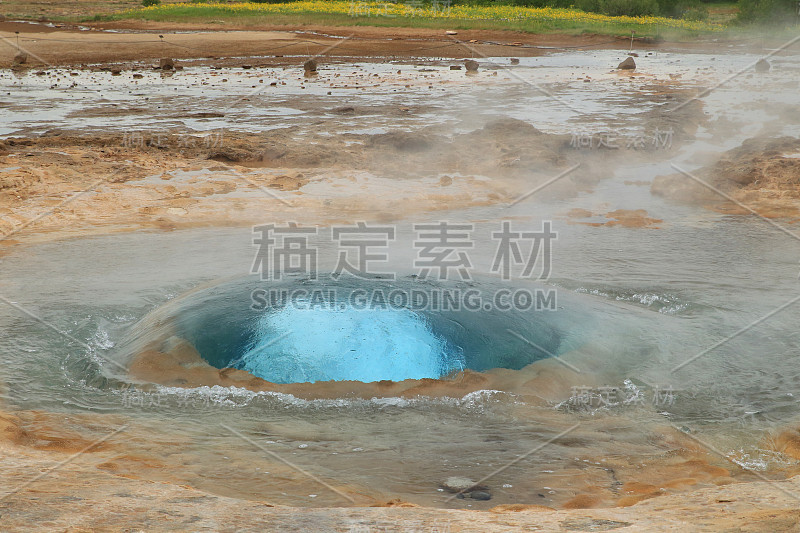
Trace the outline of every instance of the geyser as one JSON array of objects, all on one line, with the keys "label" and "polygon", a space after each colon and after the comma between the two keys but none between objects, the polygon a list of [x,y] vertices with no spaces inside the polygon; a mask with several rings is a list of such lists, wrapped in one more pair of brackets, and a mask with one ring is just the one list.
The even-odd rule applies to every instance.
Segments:
[{"label": "geyser", "polygon": [[408,309],[358,309],[346,304],[334,309],[309,307],[309,301],[300,301],[298,306],[291,304],[268,312],[257,322],[253,347],[231,365],[245,370],[268,381],[282,383],[346,380],[369,382],[383,380],[400,381],[406,379],[439,378],[452,371],[464,369],[462,350],[434,332],[429,321],[422,315]]},{"label": "geyser", "polygon": [[[538,310],[535,305],[516,306],[512,303],[538,301],[539,297],[517,298],[520,288],[490,278],[465,282],[434,282],[410,277],[395,281],[354,279],[317,281],[298,278],[266,283],[248,277],[191,292],[152,312],[135,327],[129,339],[119,347],[129,359],[144,350],[170,352],[177,340],[188,342],[207,363],[219,369],[232,368],[244,370],[267,381],[280,384],[328,381],[400,381],[409,379],[442,378],[462,370],[484,371],[495,368],[520,369],[536,361],[574,349],[581,343],[581,335],[569,325],[589,321],[573,312]],[[505,297],[494,301],[498,293]]]}]

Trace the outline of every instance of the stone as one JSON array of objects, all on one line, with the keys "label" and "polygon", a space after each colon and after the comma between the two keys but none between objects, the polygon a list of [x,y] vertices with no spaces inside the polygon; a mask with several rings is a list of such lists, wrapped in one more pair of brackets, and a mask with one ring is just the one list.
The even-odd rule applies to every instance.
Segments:
[{"label": "stone", "polygon": [[28,59],[28,54],[24,52],[20,51],[16,55],[13,60],[13,64],[16,66],[26,64]]},{"label": "stone", "polygon": [[439,486],[444,489],[452,493],[468,492],[482,488],[486,488],[476,484],[476,482],[469,478],[461,476],[450,476]]},{"label": "stone", "polygon": [[306,75],[311,75],[316,73],[317,69],[317,63],[314,59],[310,59],[304,63],[303,67]]},{"label": "stone", "polygon": [[445,31],[446,35],[457,35],[457,32],[452,30]]},{"label": "stone", "polygon": [[469,72],[477,72],[478,70],[479,64],[477,61],[471,60],[466,60],[465,63],[465,67],[468,73]]},{"label": "stone", "polygon": [[118,67],[115,67],[110,70],[112,76],[120,76],[122,71],[122,69]]},{"label": "stone", "polygon": [[448,68],[451,70],[461,70],[461,66],[459,65],[452,65]]},{"label": "stone", "polygon": [[756,72],[761,73],[765,73],[769,71],[771,67],[770,63],[766,60],[762,58],[755,64],[755,68]]},{"label": "stone", "polygon": [[619,64],[617,68],[619,69],[626,70],[634,70],[636,69],[636,65],[634,60],[633,57],[627,57],[624,61]]},{"label": "stone", "polygon": [[564,529],[572,531],[606,531],[614,529],[627,527],[634,524],[631,522],[626,522],[611,520],[591,518],[570,518],[559,523]]},{"label": "stone", "polygon": [[487,501],[491,499],[491,495],[489,492],[481,490],[477,490],[470,493],[470,497],[475,500],[483,501]]},{"label": "stone", "polygon": [[510,58],[510,63],[513,65],[518,65],[520,62],[521,61],[517,58]]},{"label": "stone", "polygon": [[163,58],[160,60],[159,67],[163,70],[173,70],[175,65],[174,66],[174,61],[170,58]]}]

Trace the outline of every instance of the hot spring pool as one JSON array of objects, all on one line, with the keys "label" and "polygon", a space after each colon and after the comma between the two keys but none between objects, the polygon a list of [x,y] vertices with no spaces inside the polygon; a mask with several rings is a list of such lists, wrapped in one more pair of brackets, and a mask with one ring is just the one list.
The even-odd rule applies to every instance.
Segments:
[{"label": "hot spring pool", "polygon": [[[748,465],[783,468],[782,458],[761,449],[761,432],[787,423],[795,416],[800,379],[787,354],[792,350],[797,309],[789,307],[752,334],[743,334],[676,372],[674,367],[787,300],[783,284],[763,282],[796,276],[796,258],[784,256],[781,233],[766,232],[757,220],[728,224],[686,222],[660,231],[604,232],[582,226],[561,226],[559,275],[547,286],[558,290],[557,310],[498,311],[415,308],[357,309],[326,306],[311,311],[287,305],[260,305],[253,291],[272,287],[247,274],[253,254],[249,229],[207,229],[166,233],[117,235],[43,244],[2,258],[9,278],[4,295],[70,335],[66,337],[8,306],[1,308],[0,370],[8,403],[19,409],[63,414],[73,424],[101,418],[112,428],[129,423],[128,455],[162,463],[157,475],[216,494],[307,506],[352,505],[347,499],[278,461],[239,435],[325,480],[334,480],[361,504],[361,493],[442,507],[489,506],[533,497],[551,506],[565,503],[586,484],[606,484],[609,475],[643,477],[636,458],[646,456],[648,465],[670,457],[665,432],[685,427]],[[436,486],[451,474],[478,478],[523,455],[526,461],[491,480],[492,501],[450,500]],[[553,391],[598,390],[610,386],[636,403],[576,407],[567,400],[541,401]],[[491,294],[501,282],[488,277],[450,284],[403,277],[391,283],[405,290],[475,288]],[[149,380],[129,375],[130,363],[144,353],[173,358],[173,366],[144,365]],[[341,280],[331,285],[346,304],[349,295],[387,282]],[[119,459],[114,471],[141,476],[142,465]],[[531,455],[529,450],[571,428],[571,434]],[[674,401],[657,403],[657,390],[674,389]],[[308,280],[283,280],[285,288],[310,286]],[[397,382],[373,381],[438,376],[444,379]],[[601,462],[606,457],[631,457],[609,466]],[[253,381],[257,374],[274,385]],[[368,355],[364,346],[380,347]]]},{"label": "hot spring pool", "polygon": [[[376,382],[443,378],[467,369],[478,372],[498,368],[519,370],[542,358],[552,357],[576,348],[592,321],[589,316],[583,316],[578,307],[556,313],[556,295],[535,284],[513,290],[492,278],[476,279],[468,283],[426,281],[410,276],[397,281],[363,280],[314,281],[305,277],[268,283],[249,278],[238,279],[192,292],[152,312],[133,328],[130,337],[120,344],[117,359],[124,361],[146,347],[160,342],[158,349],[167,350],[178,338],[187,341],[212,367],[241,369],[267,381],[280,384],[326,381]],[[582,328],[567,326],[570,321]]]}]

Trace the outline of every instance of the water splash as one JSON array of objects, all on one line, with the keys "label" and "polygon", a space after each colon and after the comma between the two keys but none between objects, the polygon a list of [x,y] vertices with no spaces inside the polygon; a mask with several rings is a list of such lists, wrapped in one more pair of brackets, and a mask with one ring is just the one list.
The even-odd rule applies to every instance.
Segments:
[{"label": "water splash", "polygon": [[230,365],[274,383],[286,383],[343,380],[370,382],[385,380],[399,381],[407,379],[439,378],[452,371],[464,370],[462,351],[433,332],[430,324],[422,315],[406,309],[360,310],[349,307],[334,309],[307,308],[307,302],[299,302],[268,313],[257,322],[256,340],[252,348],[241,356],[240,360]]}]

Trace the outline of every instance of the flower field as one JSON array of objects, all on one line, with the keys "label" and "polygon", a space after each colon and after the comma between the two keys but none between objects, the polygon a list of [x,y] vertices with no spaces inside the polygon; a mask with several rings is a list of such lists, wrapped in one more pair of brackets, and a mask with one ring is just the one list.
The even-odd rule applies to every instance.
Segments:
[{"label": "flower field", "polygon": [[325,0],[308,0],[285,3],[176,3],[159,5],[132,10],[124,13],[124,18],[142,18],[154,20],[167,20],[173,17],[181,18],[226,17],[309,15],[349,16],[355,19],[384,19],[382,26],[394,18],[397,26],[404,25],[402,19],[509,22],[518,27],[519,23],[539,23],[547,26],[571,28],[610,25],[632,29],[661,27],[694,32],[712,32],[725,30],[725,26],[703,22],[652,16],[641,17],[613,16],[585,12],[575,9],[522,7],[505,5],[483,6],[456,5],[448,6],[435,0],[431,5],[424,5],[420,2],[392,2]]}]

